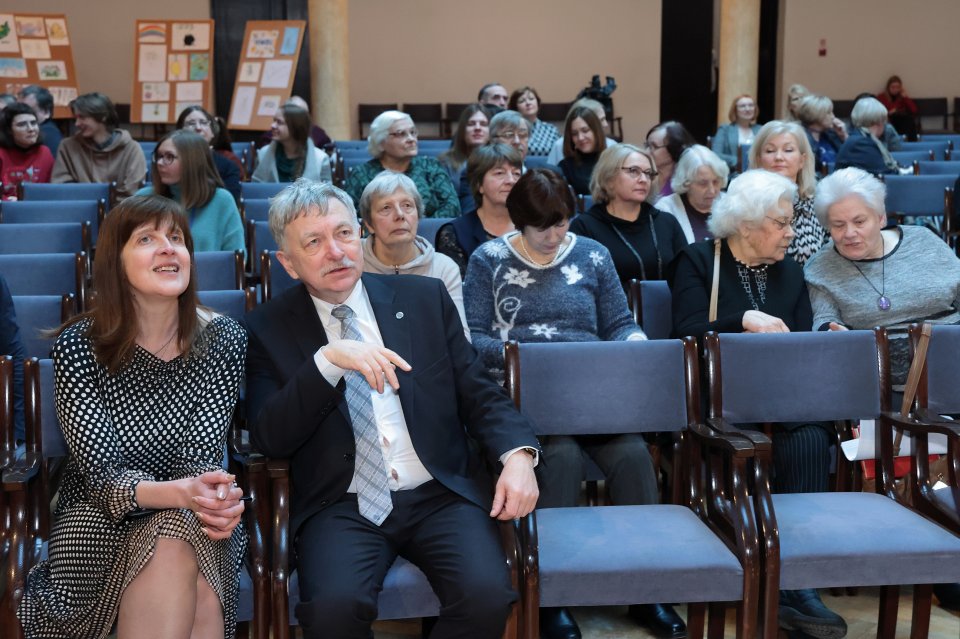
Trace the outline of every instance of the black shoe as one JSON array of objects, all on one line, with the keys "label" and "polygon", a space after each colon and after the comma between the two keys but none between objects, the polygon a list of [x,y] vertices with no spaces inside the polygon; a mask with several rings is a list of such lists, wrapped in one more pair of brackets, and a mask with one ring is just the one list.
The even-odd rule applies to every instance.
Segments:
[{"label": "black shoe", "polygon": [[540,624],[540,635],[541,639],[581,639],[581,632],[575,620],[567,608],[541,608],[539,612]]},{"label": "black shoe", "polygon": [[639,624],[644,626],[656,636],[668,639],[679,639],[687,636],[687,631],[684,621],[669,604],[644,604],[629,606],[628,613],[631,618]]},{"label": "black shoe", "polygon": [[937,598],[941,607],[948,610],[955,611],[960,611],[960,583],[954,583],[950,584],[933,584],[933,593]]},{"label": "black shoe", "polygon": [[786,630],[797,630],[817,639],[839,639],[845,636],[847,632],[847,626],[843,618],[827,608],[821,600],[816,590],[812,589],[780,591],[779,612],[779,626]]}]

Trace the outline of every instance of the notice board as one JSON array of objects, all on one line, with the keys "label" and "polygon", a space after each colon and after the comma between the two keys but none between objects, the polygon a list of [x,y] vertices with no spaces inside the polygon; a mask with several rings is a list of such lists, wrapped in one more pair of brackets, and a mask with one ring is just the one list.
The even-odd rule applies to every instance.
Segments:
[{"label": "notice board", "polygon": [[182,109],[190,105],[200,104],[208,111],[213,111],[213,52],[214,20],[137,20],[134,44],[134,81],[131,105],[131,123],[174,123]]},{"label": "notice board", "polygon": [[305,29],[305,21],[251,21],[247,22],[228,121],[228,128],[244,130],[268,130],[277,109],[290,97]]},{"label": "notice board", "polygon": [[37,84],[46,87],[54,97],[54,118],[69,118],[72,114],[68,106],[69,102],[78,96],[78,90],[69,33],[65,16],[61,14],[28,14],[0,12],[0,91],[16,95],[23,86]]}]

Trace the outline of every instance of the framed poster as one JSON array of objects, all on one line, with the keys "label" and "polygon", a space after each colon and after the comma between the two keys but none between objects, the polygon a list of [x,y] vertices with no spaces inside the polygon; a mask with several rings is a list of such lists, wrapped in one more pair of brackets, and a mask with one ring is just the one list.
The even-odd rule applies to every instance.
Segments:
[{"label": "framed poster", "polygon": [[0,12],[0,91],[16,95],[24,86],[35,84],[43,86],[50,91],[54,99],[53,118],[69,118],[72,114],[68,106],[69,102],[79,94],[72,52],[70,35],[65,16],[61,14],[25,14]]},{"label": "framed poster", "polygon": [[290,96],[306,25],[304,21],[247,21],[227,127],[234,129],[263,131],[269,129],[274,113]]},{"label": "framed poster", "polygon": [[181,109],[192,104],[199,104],[211,112],[213,105],[213,20],[137,20],[134,44],[135,74],[131,105],[131,121],[135,123],[175,123]]}]

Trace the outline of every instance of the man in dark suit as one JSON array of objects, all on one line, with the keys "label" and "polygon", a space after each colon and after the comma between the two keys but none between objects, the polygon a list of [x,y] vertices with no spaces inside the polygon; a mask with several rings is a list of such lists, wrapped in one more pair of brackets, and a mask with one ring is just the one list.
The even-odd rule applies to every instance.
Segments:
[{"label": "man in dark suit", "polygon": [[[270,225],[280,248],[277,256],[289,274],[303,282],[247,315],[249,338],[247,373],[248,412],[254,445],[266,455],[290,458],[293,487],[291,527],[300,574],[299,621],[308,637],[369,637],[384,576],[398,553],[420,567],[436,589],[442,610],[431,637],[499,637],[514,599],[494,519],[508,520],[532,512],[538,494],[534,472],[539,447],[528,422],[514,408],[504,391],[489,378],[464,335],[459,315],[442,282],[429,277],[364,275],[358,223],[350,195],[330,185],[300,180],[280,193],[271,205]],[[502,471],[494,489],[471,438]]]}]

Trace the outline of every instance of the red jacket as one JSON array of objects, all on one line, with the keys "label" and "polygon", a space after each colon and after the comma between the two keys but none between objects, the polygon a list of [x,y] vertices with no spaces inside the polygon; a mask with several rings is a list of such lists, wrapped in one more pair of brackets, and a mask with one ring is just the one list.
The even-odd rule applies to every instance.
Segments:
[{"label": "red jacket", "polygon": [[20,183],[25,181],[30,182],[45,183],[50,182],[54,159],[49,149],[40,143],[27,150],[18,147],[10,148],[0,148],[0,181],[2,188],[0,199],[11,200],[17,199],[17,188]]}]

